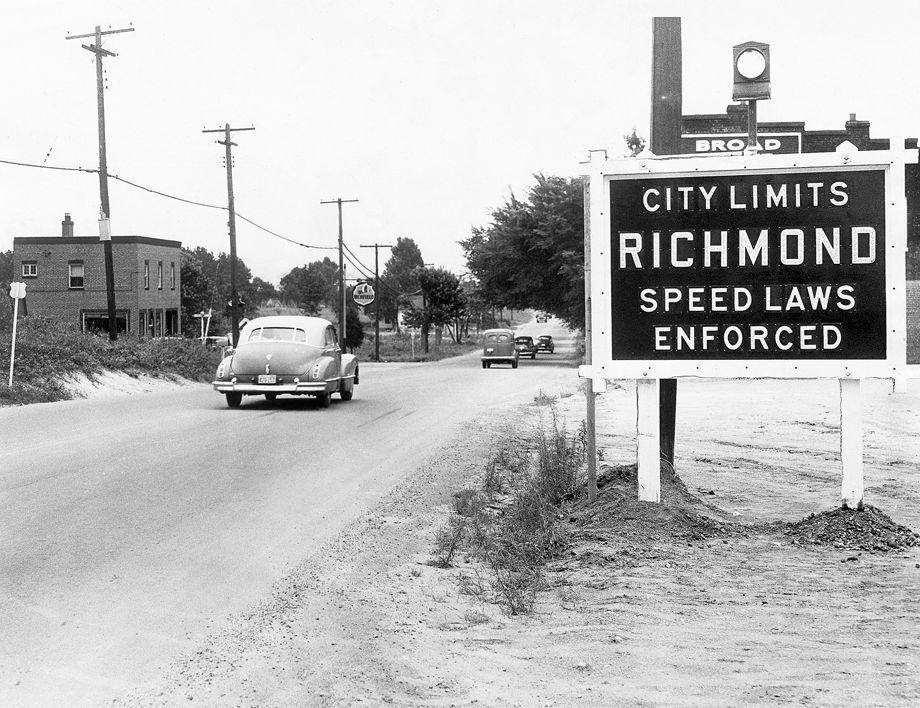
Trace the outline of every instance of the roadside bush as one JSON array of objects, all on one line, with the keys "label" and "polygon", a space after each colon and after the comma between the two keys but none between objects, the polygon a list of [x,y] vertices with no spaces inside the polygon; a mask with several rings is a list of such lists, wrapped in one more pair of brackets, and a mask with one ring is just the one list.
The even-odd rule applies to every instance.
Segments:
[{"label": "roadside bush", "polygon": [[448,568],[456,554],[461,550],[484,563],[492,573],[492,598],[509,614],[516,615],[531,611],[538,591],[544,586],[543,565],[565,547],[566,541],[558,522],[562,504],[574,498],[583,485],[582,475],[586,459],[586,435],[583,427],[577,434],[569,435],[553,409],[550,425],[542,424],[526,440],[502,439],[486,466],[479,489],[463,489],[455,495],[453,511],[435,537],[433,564]]},{"label": "roadside bush", "polygon": [[[0,401],[7,403],[25,403],[66,399],[71,397],[60,381],[61,376],[83,374],[91,378],[105,370],[123,371],[133,375],[143,374],[161,377],[177,376],[198,381],[210,380],[217,365],[220,353],[204,348],[198,340],[181,338],[141,339],[127,335],[112,343],[107,337],[83,332],[56,319],[33,315],[21,318],[17,327],[16,356],[13,391],[4,385],[0,390]],[[9,362],[12,332],[1,332],[0,337],[0,361]]]}]

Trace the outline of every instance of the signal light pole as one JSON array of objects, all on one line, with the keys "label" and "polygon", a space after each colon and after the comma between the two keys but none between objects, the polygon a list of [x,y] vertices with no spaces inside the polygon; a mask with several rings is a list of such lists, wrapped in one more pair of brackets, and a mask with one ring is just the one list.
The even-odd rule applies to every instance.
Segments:
[{"label": "signal light pole", "polygon": [[104,82],[102,60],[103,56],[114,57],[118,55],[102,48],[102,36],[135,31],[133,27],[102,31],[100,26],[96,26],[93,33],[65,36],[66,40],[94,37],[95,44],[81,46],[95,55],[97,94],[97,105],[99,148],[100,211],[99,228],[99,237],[103,244],[104,254],[109,340],[117,341],[117,331],[113,257],[111,240],[110,211],[105,134],[104,91]]},{"label": "signal light pole", "polygon": [[228,223],[230,243],[230,270],[232,339],[231,346],[236,347],[239,339],[239,300],[236,285],[237,259],[236,252],[236,238],[234,196],[232,177],[232,154],[231,147],[237,145],[231,141],[230,132],[255,130],[255,127],[232,128],[226,123],[222,129],[203,129],[202,133],[224,133],[224,140],[215,141],[225,146],[225,152],[228,198],[228,208],[229,216]]},{"label": "signal light pole", "polygon": [[343,351],[345,350],[346,324],[346,297],[344,263],[343,244],[342,203],[355,203],[359,201],[358,199],[348,199],[344,200],[340,197],[333,200],[320,201],[321,204],[337,204],[338,208],[338,240],[339,262],[339,328],[340,346]]},{"label": "signal light pole", "polygon": [[379,307],[381,296],[379,288],[379,248],[393,248],[392,244],[381,244],[375,243],[368,245],[361,245],[362,248],[374,248],[375,252],[374,286],[375,292],[375,361],[379,361],[379,326],[380,322],[379,311]]}]

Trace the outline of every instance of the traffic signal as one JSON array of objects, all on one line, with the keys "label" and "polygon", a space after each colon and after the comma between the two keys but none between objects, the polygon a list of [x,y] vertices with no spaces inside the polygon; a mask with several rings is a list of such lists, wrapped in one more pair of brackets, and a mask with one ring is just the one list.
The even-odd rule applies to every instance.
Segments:
[{"label": "traffic signal", "polygon": [[733,65],[734,77],[733,100],[761,100],[770,98],[770,63],[769,44],[751,41],[733,47]]}]

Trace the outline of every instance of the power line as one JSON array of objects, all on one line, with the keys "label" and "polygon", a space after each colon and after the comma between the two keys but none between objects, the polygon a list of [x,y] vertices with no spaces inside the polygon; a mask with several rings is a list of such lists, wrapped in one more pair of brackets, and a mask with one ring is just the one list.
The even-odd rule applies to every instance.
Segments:
[{"label": "power line", "polygon": [[[224,205],[214,205],[174,195],[132,181],[115,174],[109,173],[108,177],[135,188],[160,196],[188,204],[207,208],[227,211],[228,207]],[[48,165],[4,159],[0,159],[0,164],[5,164],[40,169],[97,174],[98,168],[90,168]],[[265,227],[237,212],[236,216],[257,228],[273,236],[305,248],[321,250],[337,250],[336,246],[320,246],[309,244],[284,236]]]}]

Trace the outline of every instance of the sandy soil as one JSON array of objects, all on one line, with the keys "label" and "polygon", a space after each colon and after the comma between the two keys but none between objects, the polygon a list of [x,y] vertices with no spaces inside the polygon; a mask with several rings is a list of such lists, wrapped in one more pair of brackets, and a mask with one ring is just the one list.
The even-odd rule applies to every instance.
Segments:
[{"label": "sandy soil", "polygon": [[63,381],[64,385],[75,398],[102,398],[114,396],[137,394],[172,388],[196,385],[196,383],[180,377],[159,378],[141,374],[133,376],[121,371],[103,371],[98,373],[91,379],[83,374],[74,374],[68,377]]},{"label": "sandy soil", "polygon": [[[836,506],[839,493],[836,382],[702,382],[680,383],[678,466],[684,485],[666,477],[662,506],[639,504],[623,476],[602,487],[599,506],[566,511],[573,542],[567,555],[550,566],[550,584],[530,617],[507,617],[480,594],[460,593],[460,576],[468,587],[488,582],[472,563],[444,571],[429,565],[434,532],[446,516],[451,493],[479,474],[491,442],[504,431],[547,415],[546,405],[500,411],[447,446],[345,534],[324,548],[279,584],[269,600],[234,620],[230,629],[202,640],[200,648],[156,682],[122,699],[128,705],[675,705],[920,705],[920,548],[883,553],[799,544],[783,533],[784,524]],[[914,529],[920,528],[920,382],[913,382],[908,394],[891,395],[882,382],[864,384],[867,501]],[[599,407],[599,431],[606,464],[634,462],[635,392],[628,386],[609,390]],[[555,405],[572,429],[583,415],[584,398],[576,392]]]}]

